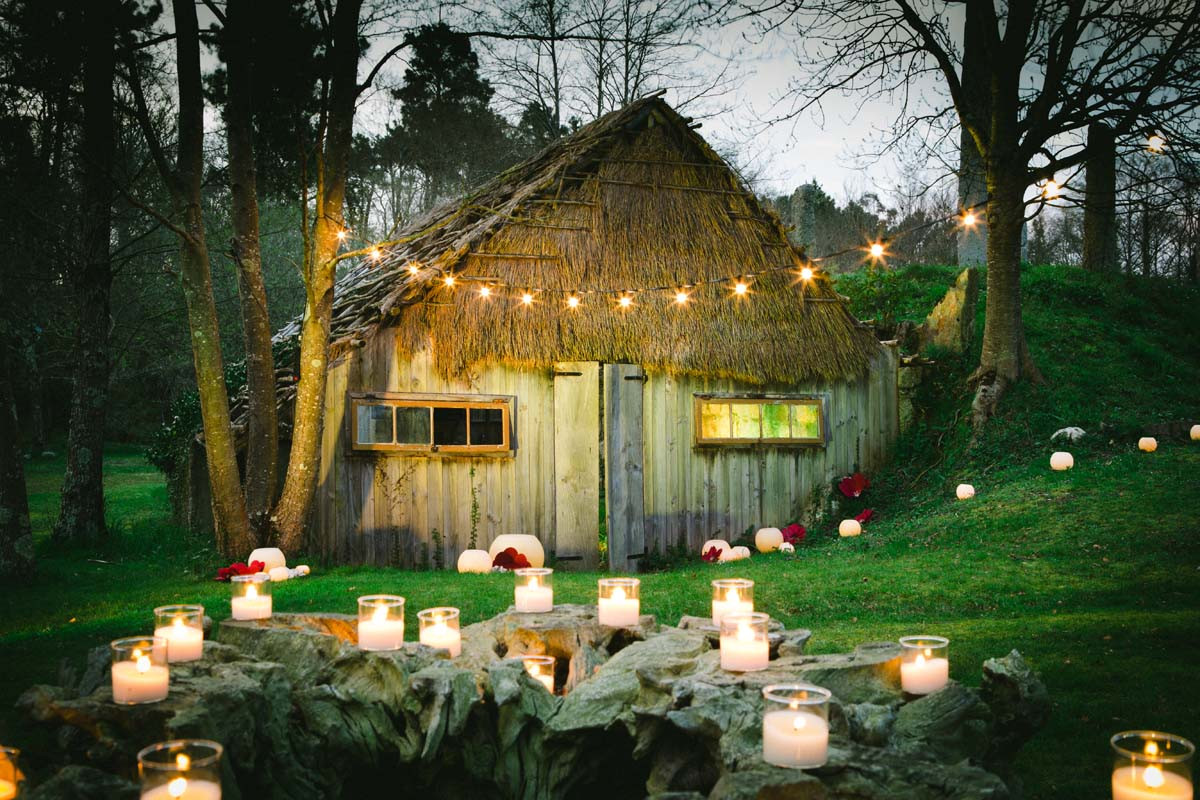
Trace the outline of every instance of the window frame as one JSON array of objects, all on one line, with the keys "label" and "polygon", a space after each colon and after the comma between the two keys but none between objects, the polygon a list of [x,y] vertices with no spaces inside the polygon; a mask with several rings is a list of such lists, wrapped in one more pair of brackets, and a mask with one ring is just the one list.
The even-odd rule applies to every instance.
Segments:
[{"label": "window frame", "polygon": [[[696,447],[778,446],[789,447],[824,447],[829,439],[826,424],[826,398],[818,395],[765,395],[697,393],[693,395],[693,442]],[[759,418],[760,437],[755,438],[739,437],[704,437],[703,432],[703,412],[706,404],[725,405],[755,405],[760,407]],[[761,407],[770,405],[809,406],[816,408],[818,436],[814,438],[808,437],[762,438],[762,416]]]},{"label": "window frame", "polygon": [[[511,456],[513,452],[513,398],[508,396],[483,395],[428,394],[377,392],[373,393],[348,393],[348,403],[350,412],[347,416],[348,442],[350,452],[365,454],[373,453],[424,456]],[[384,405],[391,408],[393,441],[389,443],[362,443],[357,440],[358,408]],[[429,408],[430,418],[430,443],[424,444],[396,443],[396,408]],[[466,411],[466,427],[467,445],[434,445],[433,413],[436,408],[462,409]],[[498,444],[470,445],[471,413],[473,409],[502,410],[502,442]]]}]

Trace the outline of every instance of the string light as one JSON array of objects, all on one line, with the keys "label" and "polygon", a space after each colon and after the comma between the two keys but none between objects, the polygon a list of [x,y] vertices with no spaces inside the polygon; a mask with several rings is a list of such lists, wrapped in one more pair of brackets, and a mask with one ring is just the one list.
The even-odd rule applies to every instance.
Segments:
[{"label": "string light", "polygon": [[581,302],[580,298],[576,295],[572,295],[567,298],[567,304],[568,308],[572,309],[576,309],[580,306]]},{"label": "string light", "polygon": [[801,279],[806,282],[812,280],[814,274],[812,268],[806,266],[801,269],[799,274]]},{"label": "string light", "polygon": [[415,276],[419,274],[420,269],[417,264],[413,263],[408,266],[408,271],[410,275]]},{"label": "string light", "polygon": [[688,301],[690,296],[684,289],[680,289],[675,292],[674,301],[677,305],[684,306]]},{"label": "string light", "polygon": [[339,241],[344,241],[347,236],[347,232],[343,229],[337,231],[336,236]]},{"label": "string light", "polygon": [[1156,154],[1162,153],[1165,147],[1166,141],[1162,135],[1155,133],[1148,137],[1146,145],[1149,151]]},{"label": "string light", "polygon": [[963,214],[962,221],[963,226],[969,228],[974,226],[978,220],[976,216],[972,211],[968,211]]},{"label": "string light", "polygon": [[885,254],[885,248],[882,242],[873,242],[868,249],[869,254],[874,260],[882,259]]},{"label": "string light", "polygon": [[521,295],[521,304],[528,306],[532,305],[534,298],[532,294],[528,292],[526,292]]},{"label": "string light", "polygon": [[1048,179],[1044,184],[1042,193],[1045,199],[1050,200],[1058,198],[1061,193],[1061,187],[1054,179]]},{"label": "string light", "polygon": [[629,309],[633,304],[633,300],[632,296],[628,294],[623,294],[618,299],[618,306],[622,309]]},{"label": "string light", "polygon": [[452,274],[447,274],[443,279],[443,283],[447,288],[451,288],[455,285],[456,279]]},{"label": "string light", "polygon": [[486,299],[490,297],[492,293],[492,291],[490,287],[486,285],[479,287],[479,293],[482,298]]},{"label": "string light", "polygon": [[382,251],[377,247],[371,248],[370,255],[371,261],[378,261],[382,256]]},{"label": "string light", "polygon": [[748,294],[749,290],[748,284],[743,280],[738,280],[733,287],[733,293],[737,296],[744,297]]}]

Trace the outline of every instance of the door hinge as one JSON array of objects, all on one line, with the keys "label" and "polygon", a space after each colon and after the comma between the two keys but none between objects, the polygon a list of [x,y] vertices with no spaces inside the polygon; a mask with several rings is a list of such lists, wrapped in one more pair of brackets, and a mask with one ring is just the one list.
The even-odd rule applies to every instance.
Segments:
[{"label": "door hinge", "polygon": [[640,375],[636,375],[624,376],[622,380],[631,381],[639,381],[644,383],[648,380],[648,376],[645,373]]}]

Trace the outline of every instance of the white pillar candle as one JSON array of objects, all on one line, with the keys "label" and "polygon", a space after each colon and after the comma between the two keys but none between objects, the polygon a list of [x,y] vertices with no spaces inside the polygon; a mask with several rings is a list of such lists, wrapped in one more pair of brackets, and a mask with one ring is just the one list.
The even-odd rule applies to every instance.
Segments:
[{"label": "white pillar candle", "polygon": [[1193,800],[1193,786],[1190,780],[1184,776],[1163,769],[1155,764],[1142,767],[1134,765],[1119,767],[1112,772],[1112,800]]},{"label": "white pillar candle", "polygon": [[1061,471],[1070,470],[1073,466],[1073,457],[1071,453],[1063,451],[1059,451],[1052,454],[1050,461],[1051,468],[1056,471]]},{"label": "white pillar candle", "polygon": [[742,621],[736,626],[736,630],[731,634],[724,631],[720,637],[720,665],[722,669],[733,671],[755,671],[764,669],[768,666],[769,656],[769,644],[766,637],[757,635],[749,621]]},{"label": "white pillar candle", "polygon": [[975,494],[975,490],[972,485],[963,483],[965,484],[959,484],[956,489],[956,495],[958,499],[963,500],[972,498]]},{"label": "white pillar candle", "polygon": [[1195,441],[1200,440],[1200,424],[1195,424],[1190,429],[1190,436],[1191,440]]},{"label": "white pillar candle", "polygon": [[234,596],[231,600],[231,615],[234,620],[245,620],[266,619],[272,617],[272,596],[268,594],[260,594],[257,586],[250,584],[245,589],[245,594],[241,596]]},{"label": "white pillar candle", "polygon": [[140,796],[140,800],[221,800],[221,786],[214,781],[177,777],[168,782],[143,791]]},{"label": "white pillar candle", "polygon": [[154,702],[164,700],[168,693],[169,677],[168,666],[153,664],[149,655],[137,655],[135,659],[115,662],[112,666],[112,689],[114,703],[130,704]]},{"label": "white pillar candle", "polygon": [[753,601],[748,599],[742,599],[740,592],[737,588],[730,588],[725,593],[725,598],[721,600],[714,598],[712,602],[712,614],[713,624],[719,627],[724,616],[731,613],[745,613],[754,611]]},{"label": "white pillar candle", "polygon": [[461,653],[461,634],[458,628],[452,628],[443,621],[438,621],[428,626],[420,628],[419,635],[420,643],[430,647],[448,650],[451,657],[458,657]]},{"label": "white pillar candle", "polygon": [[819,767],[827,762],[829,729],[825,719],[808,711],[784,709],[765,713],[763,719],[763,758],[768,763],[780,766],[804,768]]},{"label": "white pillar candle", "polygon": [[403,645],[404,633],[404,619],[390,619],[388,606],[380,605],[375,607],[371,618],[358,620],[358,648],[365,651],[383,651],[399,649]]},{"label": "white pillar candle", "polygon": [[167,661],[171,663],[192,661],[200,659],[203,653],[203,629],[187,625],[182,617],[176,617],[170,625],[156,627],[154,635],[167,641]]},{"label": "white pillar candle", "polygon": [[901,686],[904,691],[911,694],[922,695],[934,692],[945,686],[949,679],[948,658],[934,657],[927,658],[923,653],[918,653],[914,660],[901,662]]},{"label": "white pillar candle", "polygon": [[598,618],[600,624],[613,627],[632,627],[638,625],[640,614],[640,598],[627,598],[625,591],[617,586],[609,597],[598,597]]},{"label": "white pillar candle", "polygon": [[1141,437],[1138,442],[1139,449],[1144,452],[1154,452],[1157,447],[1157,442],[1155,438],[1151,437]]},{"label": "white pillar candle", "polygon": [[537,613],[548,612],[553,609],[553,587],[541,585],[537,576],[532,576],[527,584],[515,586],[514,604],[517,612]]}]

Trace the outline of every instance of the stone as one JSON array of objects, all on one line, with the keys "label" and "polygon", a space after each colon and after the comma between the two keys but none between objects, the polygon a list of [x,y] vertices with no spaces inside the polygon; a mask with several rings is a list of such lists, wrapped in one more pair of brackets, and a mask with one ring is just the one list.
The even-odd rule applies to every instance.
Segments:
[{"label": "stone", "polygon": [[277,566],[272,568],[267,572],[272,582],[281,582],[289,580],[291,577],[291,570],[285,566]]},{"label": "stone", "polygon": [[[19,710],[32,724],[45,729],[57,750],[38,755],[49,778],[30,792],[36,800],[80,800],[130,796],[137,750],[152,742],[183,736],[215,739],[226,745],[224,784],[227,797],[301,797],[317,799],[372,796],[396,788],[399,774],[408,793],[451,798],[655,797],[659,800],[709,798],[909,798],[1010,798],[1011,765],[1021,746],[1044,724],[1049,706],[1044,687],[1017,653],[986,662],[979,691],[953,682],[938,692],[915,700],[899,692],[899,646],[891,642],[863,644],[850,653],[809,655],[803,651],[812,634],[771,621],[772,654],[766,671],[740,674],[720,670],[717,632],[707,617],[686,617],[666,628],[646,614],[630,629],[600,626],[593,606],[562,604],[545,614],[506,613],[462,628],[463,650],[458,658],[413,642],[394,652],[367,653],[357,650],[355,617],[335,614],[278,614],[266,621],[222,621],[199,661],[175,665],[169,698],[157,704],[129,707],[112,705],[107,679],[107,648],[97,648],[79,677],[62,687],[33,686],[19,700]],[[803,771],[770,767],[761,761],[762,688],[771,683],[808,681],[831,689],[831,750],[827,766]],[[557,693],[548,693],[513,657],[527,652],[555,656]]]},{"label": "stone", "polygon": [[971,345],[974,335],[980,287],[979,271],[969,267],[960,273],[955,283],[929,314],[925,321],[920,339],[922,347],[932,345],[958,353],[964,352]]},{"label": "stone", "polygon": [[1074,426],[1070,426],[1055,431],[1050,438],[1052,442],[1060,438],[1064,438],[1073,442],[1081,439],[1087,434],[1082,428]]}]

